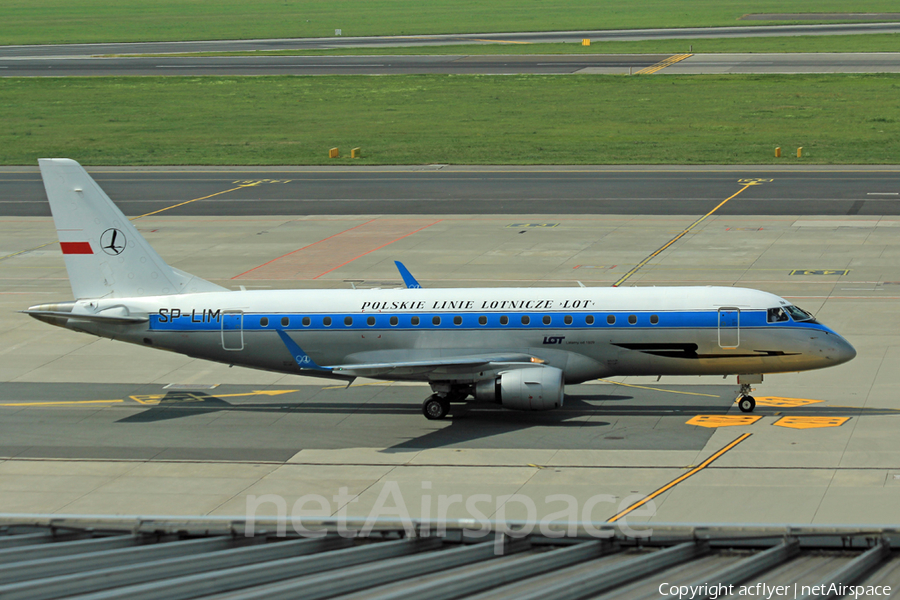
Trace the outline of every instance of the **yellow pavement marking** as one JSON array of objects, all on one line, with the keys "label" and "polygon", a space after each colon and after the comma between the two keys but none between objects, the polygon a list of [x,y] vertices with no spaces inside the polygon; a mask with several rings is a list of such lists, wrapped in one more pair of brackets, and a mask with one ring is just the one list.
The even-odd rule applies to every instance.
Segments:
[{"label": "yellow pavement marking", "polygon": [[651,260],[660,254],[681,238],[688,233],[695,227],[715,212],[726,203],[753,185],[761,184],[757,182],[748,182],[743,184],[743,187],[735,193],[724,200],[710,211],[701,217],[664,245],[643,260],[612,285],[612,287],[618,287]]},{"label": "yellow pavement marking", "polygon": [[0,406],[10,407],[29,406],[41,406],[64,405],[94,404],[105,403],[120,403],[125,401],[121,399],[112,399],[108,400],[92,400],[70,401],[33,402],[21,403],[0,403]]},{"label": "yellow pavement marking", "polygon": [[671,56],[655,64],[635,72],[636,75],[653,74],[671,65],[693,56],[693,54],[682,54]]},{"label": "yellow pavement marking", "polygon": [[687,424],[710,428],[752,425],[762,418],[761,416],[751,415],[698,415],[685,422]]},{"label": "yellow pavement marking", "polygon": [[603,382],[621,386],[642,389],[686,395],[688,395],[717,398],[721,396],[710,394],[700,393],[680,391],[644,386],[637,385],[618,382],[601,378],[597,380]]},{"label": "yellow pavement marking", "polygon": [[[173,401],[182,402],[198,402],[213,398],[220,398],[241,397],[262,395],[269,396],[273,396],[296,392],[300,390],[256,390],[251,392],[228,394],[182,393],[176,392],[177,395],[172,398]],[[141,404],[158,404],[168,394],[156,394],[154,395],[134,395],[128,397]]]},{"label": "yellow pavement marking", "polygon": [[[252,187],[266,182],[273,183],[278,183],[283,182],[280,180],[255,180],[237,187],[222,191],[206,196],[190,200],[141,215],[129,218],[130,221],[153,215],[197,201],[206,199],[240,189],[247,187]],[[35,247],[30,248],[0,257],[0,261],[4,260],[51,245],[58,243],[58,241],[51,241]],[[283,180],[286,182],[291,180]]]},{"label": "yellow pavement marking", "polygon": [[668,483],[609,519],[606,521],[610,523],[614,522],[663,493],[671,489],[681,482],[685,480],[704,469],[727,452],[752,435],[751,433],[744,433],[733,441],[715,453],[704,461],[699,465],[683,475]]},{"label": "yellow pavement marking", "polygon": [[776,397],[755,397],[757,406],[786,407],[793,407],[809,405],[809,404],[822,403],[822,400]]},{"label": "yellow pavement marking", "polygon": [[141,215],[128,219],[131,221],[153,215],[198,201],[210,198],[216,196],[248,187],[252,187],[260,184],[262,181],[253,181],[253,182],[237,186],[237,187],[222,191],[202,197],[193,199]]},{"label": "yellow pavement marking", "polygon": [[839,427],[850,419],[849,417],[807,417],[797,416],[789,417],[782,417],[772,425],[783,427],[797,429],[828,428],[826,427]]},{"label": "yellow pavement marking", "polygon": [[1,257],[0,256],[0,261],[17,256],[24,253],[33,251],[53,244],[57,243],[57,241],[52,241],[35,247],[23,250]]}]

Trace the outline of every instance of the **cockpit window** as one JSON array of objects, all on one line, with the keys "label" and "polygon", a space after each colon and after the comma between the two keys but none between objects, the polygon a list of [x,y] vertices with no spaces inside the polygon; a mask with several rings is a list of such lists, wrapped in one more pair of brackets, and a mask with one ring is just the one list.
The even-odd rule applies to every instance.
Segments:
[{"label": "cockpit window", "polygon": [[799,322],[814,322],[815,320],[814,316],[808,312],[798,307],[791,305],[785,307],[786,312],[790,315],[793,320]]},{"label": "cockpit window", "polygon": [[767,310],[767,322],[771,323],[775,322],[779,322],[788,321],[789,317],[783,308],[780,307],[776,308],[771,308]]}]

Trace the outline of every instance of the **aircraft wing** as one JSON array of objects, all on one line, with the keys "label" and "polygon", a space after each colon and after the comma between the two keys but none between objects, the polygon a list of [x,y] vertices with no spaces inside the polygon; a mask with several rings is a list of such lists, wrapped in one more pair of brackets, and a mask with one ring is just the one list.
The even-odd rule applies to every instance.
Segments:
[{"label": "aircraft wing", "polygon": [[380,377],[396,375],[423,375],[436,373],[457,374],[476,371],[488,366],[493,367],[511,364],[534,363],[544,363],[541,359],[525,354],[510,354],[506,355],[476,355],[431,359],[419,361],[376,362],[370,363],[349,364],[327,367],[334,373],[348,375],[355,377]]}]

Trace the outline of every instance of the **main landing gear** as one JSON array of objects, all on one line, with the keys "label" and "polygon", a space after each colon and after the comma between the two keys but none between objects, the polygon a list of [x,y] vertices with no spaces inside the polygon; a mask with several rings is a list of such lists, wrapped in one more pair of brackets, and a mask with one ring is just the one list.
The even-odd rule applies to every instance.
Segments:
[{"label": "main landing gear", "polygon": [[446,417],[450,409],[451,402],[463,402],[471,394],[471,386],[452,386],[436,383],[431,385],[434,393],[423,402],[422,407],[422,411],[425,417],[430,420],[439,420]]}]

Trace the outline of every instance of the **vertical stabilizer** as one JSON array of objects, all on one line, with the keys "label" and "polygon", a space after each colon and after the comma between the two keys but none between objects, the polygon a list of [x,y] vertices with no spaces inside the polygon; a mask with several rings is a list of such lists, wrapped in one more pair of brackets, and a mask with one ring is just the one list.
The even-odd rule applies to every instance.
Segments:
[{"label": "vertical stabilizer", "polygon": [[78,299],[89,298],[150,296],[212,291],[226,291],[221,287],[173,268],[166,264],[83,168],[74,160],[58,158],[54,159],[39,159],[42,178],[50,205],[74,296]]}]

